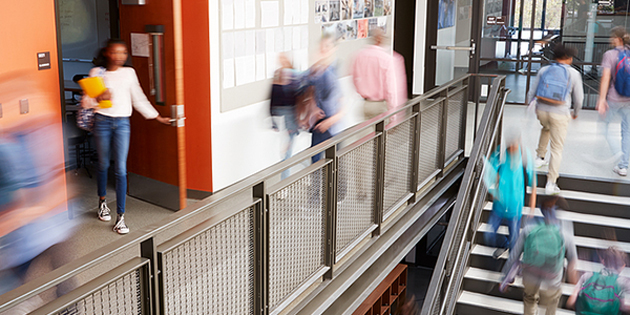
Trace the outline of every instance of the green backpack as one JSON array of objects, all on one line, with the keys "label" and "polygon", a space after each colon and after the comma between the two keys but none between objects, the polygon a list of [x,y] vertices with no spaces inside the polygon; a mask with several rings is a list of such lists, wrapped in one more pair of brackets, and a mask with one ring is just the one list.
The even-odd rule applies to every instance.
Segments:
[{"label": "green backpack", "polygon": [[594,273],[579,291],[578,297],[576,303],[576,314],[581,315],[592,315],[599,314],[614,315],[620,313],[620,298],[619,300],[620,289],[617,283],[618,275],[614,274],[606,276],[599,273]]},{"label": "green backpack", "polygon": [[556,225],[543,223],[536,226],[527,236],[525,240],[523,256],[523,267],[541,276],[548,278],[554,278],[563,268],[563,263],[565,251],[564,239],[559,229]]}]

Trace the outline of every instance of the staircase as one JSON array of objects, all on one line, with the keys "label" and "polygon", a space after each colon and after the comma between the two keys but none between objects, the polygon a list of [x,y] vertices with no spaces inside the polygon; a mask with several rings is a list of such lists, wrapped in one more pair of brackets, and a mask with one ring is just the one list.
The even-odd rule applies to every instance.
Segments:
[{"label": "staircase", "polygon": [[[560,219],[572,222],[579,260],[576,266],[580,274],[589,271],[599,271],[603,267],[597,258],[597,251],[615,245],[630,255],[630,185],[626,183],[615,183],[599,180],[572,178],[562,178],[558,185],[563,189],[562,195],[569,204],[568,210],[557,211]],[[484,234],[490,232],[490,226],[486,223],[492,207],[491,201],[484,205],[480,223],[470,253],[469,264],[465,272],[456,308],[456,314],[464,315],[493,314],[523,314],[522,296],[523,290],[522,280],[519,276],[506,293],[501,293],[498,288],[502,277],[501,270],[508,257],[508,252],[504,253],[497,261],[491,257],[495,249],[484,244]],[[573,291],[573,285],[564,282],[562,286],[562,296],[557,314],[574,314],[573,310],[568,310],[565,305],[567,299]],[[605,239],[605,235],[616,235],[618,241],[614,242]],[[502,226],[497,233],[508,235],[507,226]],[[630,267],[622,271],[622,276],[630,277]],[[529,215],[529,207],[523,210],[524,216]],[[540,210],[536,209],[536,216],[542,217]]]}]

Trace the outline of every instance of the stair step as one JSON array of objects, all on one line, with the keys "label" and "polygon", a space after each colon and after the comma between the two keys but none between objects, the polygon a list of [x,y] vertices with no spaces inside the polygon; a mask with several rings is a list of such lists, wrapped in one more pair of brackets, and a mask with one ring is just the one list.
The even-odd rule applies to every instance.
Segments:
[{"label": "stair step", "polygon": [[[489,282],[496,284],[500,284],[503,276],[500,272],[491,271],[479,268],[470,267],[467,271],[464,277],[467,279]],[[573,291],[574,286],[572,284],[562,283],[562,293],[566,296],[570,296]],[[522,277],[517,276],[514,282],[510,287],[523,288]]]},{"label": "stair step", "polygon": [[[597,263],[578,259],[576,267],[578,271],[583,272],[598,272],[603,269],[603,265],[601,263]],[[492,258],[492,255],[497,248],[476,244],[475,244],[471,251],[471,255],[476,255],[481,256],[488,257]],[[625,268],[621,273],[621,275],[626,277],[630,277],[630,268]],[[510,253],[506,252],[501,255],[499,259],[506,260],[509,254]]]},{"label": "stair step", "polygon": [[[502,313],[509,314],[523,314],[523,305],[522,301],[519,301],[481,294],[463,290],[458,300],[458,304],[469,305],[478,308],[491,310]],[[563,315],[575,315],[573,311],[557,308],[556,314]],[[544,312],[539,311],[539,314],[544,314]]]},{"label": "stair step", "polygon": [[[566,190],[562,190],[559,195],[564,198],[567,199],[582,201],[594,202],[617,205],[630,206],[630,197],[618,196],[585,192],[577,191]],[[542,196],[546,195],[545,193],[545,189],[537,186],[537,195]],[[531,188],[527,186],[527,192],[531,194]]]},{"label": "stair step", "polygon": [[[619,218],[615,217],[613,218],[606,216],[587,214],[563,210],[557,210],[557,217],[560,219],[580,223],[625,229],[630,229],[630,219]],[[492,202],[488,202],[484,207],[484,211],[491,211],[492,207]],[[530,207],[523,207],[523,216],[529,215]],[[535,208],[535,216],[542,217],[542,214],[539,208]]]},{"label": "stair step", "polygon": [[[573,241],[577,247],[583,247],[595,249],[606,249],[611,246],[616,246],[620,249],[627,253],[630,253],[630,243],[614,241],[611,241],[581,236],[573,236]],[[478,232],[489,233],[493,230],[489,223],[482,223],[479,227]],[[498,234],[504,235],[508,235],[508,230],[507,226],[501,225],[497,231]]]}]

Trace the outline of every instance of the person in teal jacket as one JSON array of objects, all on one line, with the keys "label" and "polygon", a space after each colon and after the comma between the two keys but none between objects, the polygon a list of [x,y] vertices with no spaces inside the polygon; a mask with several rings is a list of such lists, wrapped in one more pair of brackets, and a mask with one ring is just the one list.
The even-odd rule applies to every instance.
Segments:
[{"label": "person in teal jacket", "polygon": [[[488,222],[491,227],[491,232],[485,234],[485,243],[490,246],[496,247],[493,257],[497,259],[506,251],[512,248],[518,239],[521,222],[522,210],[525,205],[525,197],[527,184],[532,187],[532,193],[530,199],[530,205],[536,205],[536,182],[532,156],[529,151],[521,145],[520,136],[515,132],[507,131],[505,139],[506,149],[503,155],[500,147],[492,154],[486,164],[486,171],[484,179],[493,198],[493,206]],[[508,237],[496,233],[501,224],[507,225],[509,232]]]}]

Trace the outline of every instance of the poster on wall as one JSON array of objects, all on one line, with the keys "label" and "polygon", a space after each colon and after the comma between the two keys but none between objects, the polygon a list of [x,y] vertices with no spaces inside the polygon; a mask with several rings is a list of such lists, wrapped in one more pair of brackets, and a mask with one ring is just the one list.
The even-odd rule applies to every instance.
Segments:
[{"label": "poster on wall", "polygon": [[326,0],[319,0],[315,2],[315,23],[325,23],[329,21],[329,2]]},{"label": "poster on wall", "polygon": [[357,21],[355,20],[351,20],[343,23],[346,29],[345,36],[344,40],[353,40],[357,38]]},{"label": "poster on wall", "polygon": [[330,17],[330,21],[339,21],[340,19],[340,1],[338,0],[330,0],[329,5]]},{"label": "poster on wall", "polygon": [[383,16],[384,12],[383,4],[383,0],[374,0],[374,16]]},{"label": "poster on wall", "polygon": [[360,39],[367,38],[368,34],[368,19],[362,19],[357,21],[358,26],[357,29],[357,39]]},{"label": "poster on wall", "polygon": [[440,0],[439,4],[438,19],[438,29],[448,28],[454,26],[456,5],[456,0]]},{"label": "poster on wall", "polygon": [[374,13],[374,4],[373,0],[365,0],[364,3],[364,17],[372,17]]},{"label": "poster on wall", "polygon": [[383,15],[391,15],[392,11],[392,0],[384,0],[383,11]]},{"label": "poster on wall", "polygon": [[353,18],[352,13],[353,4],[353,0],[341,0],[341,19],[344,20],[348,20]]},{"label": "poster on wall", "polygon": [[356,0],[354,1],[353,14],[353,18],[355,19],[359,18],[363,18],[364,11],[363,13],[364,4],[363,0]]}]

